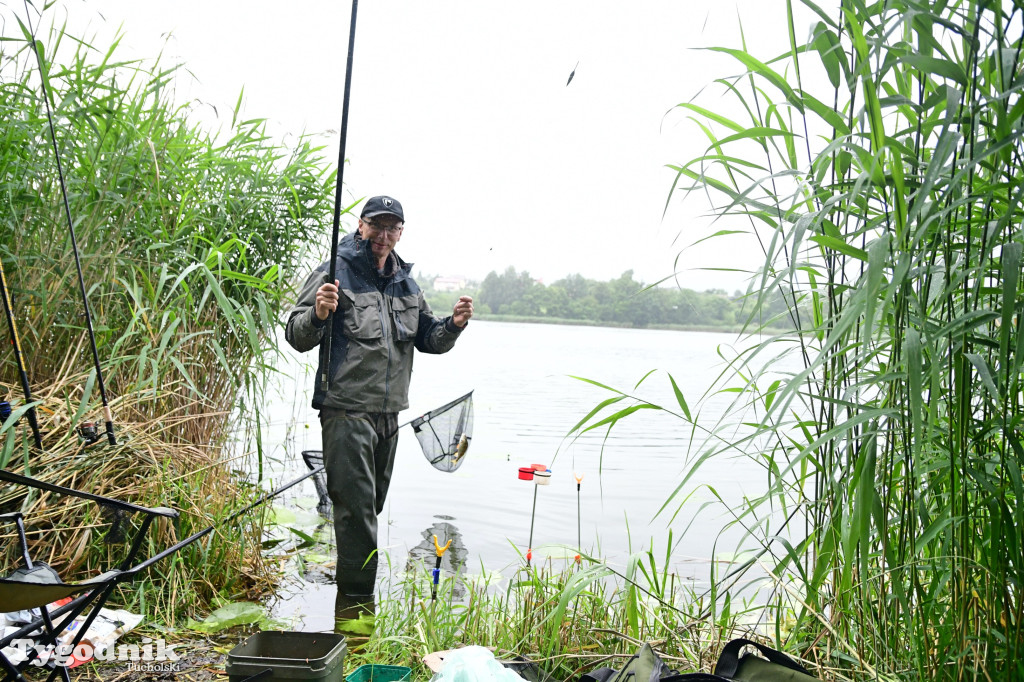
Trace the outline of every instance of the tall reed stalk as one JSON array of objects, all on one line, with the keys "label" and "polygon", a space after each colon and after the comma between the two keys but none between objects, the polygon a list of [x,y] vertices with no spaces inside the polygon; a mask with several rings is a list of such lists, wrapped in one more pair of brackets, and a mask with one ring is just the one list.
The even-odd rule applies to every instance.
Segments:
[{"label": "tall reed stalk", "polygon": [[[122,447],[84,452],[73,431],[82,420],[102,421],[84,326],[53,152],[50,147],[40,79],[25,23],[9,20],[0,44],[0,107],[4,122],[0,134],[0,255],[7,273],[32,388],[44,414],[43,454],[23,447],[16,434],[19,428],[7,423],[0,464],[38,475],[119,490],[145,504],[181,507],[196,514],[177,529],[164,529],[163,542],[230,511],[231,502],[244,491],[231,473],[227,438],[234,426],[228,418],[240,403],[253,404],[265,384],[289,288],[309,247],[318,246],[331,208],[332,172],[309,137],[288,149],[268,137],[262,120],[242,117],[240,97],[226,130],[214,133],[192,122],[191,105],[177,105],[173,98],[177,67],[118,58],[119,35],[106,50],[59,27],[39,36],[57,136],[106,385]],[[234,530],[172,562],[185,578],[174,585],[209,585],[200,590],[207,598],[245,572],[245,545]],[[7,343],[0,350],[0,366],[13,385],[14,359]],[[22,401],[12,385],[5,395],[18,407]],[[94,474],[103,471],[119,484],[108,486]],[[177,607],[190,602],[171,599],[169,590],[159,597]],[[67,557],[66,569],[82,564]]]},{"label": "tall reed stalk", "polygon": [[[695,100],[678,105],[708,139],[705,153],[675,167],[674,194],[711,204],[719,230],[740,230],[765,253],[763,266],[750,281],[746,345],[732,356],[720,380],[705,396],[730,395],[732,404],[724,420],[710,425],[699,418],[703,400],[688,404],[677,386],[678,406],[657,406],[625,391],[578,428],[609,428],[630,409],[657,408],[675,413],[691,434],[693,467],[712,457],[746,455],[765,467],[764,493],[733,512],[772,577],[776,623],[789,611],[797,618],[793,631],[775,633],[792,649],[873,676],[925,679],[1024,678],[1024,598],[1024,448],[1022,444],[1024,337],[1021,333],[1022,167],[1024,160],[1021,35],[1024,11],[1017,3],[842,0],[831,8],[788,0],[789,50],[764,60],[743,49],[709,48],[734,59],[741,73],[715,81],[724,98],[710,108]],[[777,294],[787,298],[789,334],[760,335],[778,324],[764,314],[764,303]],[[812,15],[809,31],[794,16]]]}]

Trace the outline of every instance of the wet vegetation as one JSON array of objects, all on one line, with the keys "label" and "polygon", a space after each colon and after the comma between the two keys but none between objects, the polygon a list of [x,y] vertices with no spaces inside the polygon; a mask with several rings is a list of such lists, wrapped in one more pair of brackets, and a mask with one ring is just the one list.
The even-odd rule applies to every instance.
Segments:
[{"label": "wet vegetation", "polygon": [[[707,138],[706,153],[677,165],[673,193],[694,202],[712,198],[722,229],[742,230],[764,247],[764,266],[751,280],[750,292],[760,301],[783,295],[794,332],[752,339],[704,396],[678,396],[678,405],[654,406],[637,391],[617,392],[582,428],[609,428],[636,409],[660,409],[690,441],[693,468],[712,458],[745,455],[765,468],[764,494],[731,511],[757,553],[747,564],[768,568],[772,624],[795,618],[794,628],[774,634],[789,651],[829,659],[853,676],[908,679],[1016,679],[1022,677],[1024,532],[1021,421],[1024,414],[1021,257],[1022,245],[1022,9],[1007,3],[843,2],[826,11],[809,2],[790,8],[790,50],[780,55],[754,55],[740,49],[712,48],[735,59],[739,74],[715,81],[713,109],[696,100],[678,106]],[[699,419],[703,400],[722,393],[732,396],[731,413],[714,425]],[[668,511],[688,516],[685,479]],[[792,18],[794,8],[812,13],[811,35]],[[752,315],[746,329],[756,333],[764,323]],[[748,580],[739,570],[721,588]],[[784,371],[787,358],[797,358],[801,370]]]},{"label": "wet vegetation", "polygon": [[431,596],[430,566],[404,575],[390,588],[395,596],[379,606],[374,637],[354,649],[350,666],[366,662],[386,662],[409,666],[425,677],[430,674],[421,663],[423,655],[476,643],[493,648],[500,659],[524,655],[537,666],[542,679],[571,680],[600,666],[619,668],[643,641],[652,643],[669,666],[680,671],[709,671],[723,643],[740,633],[754,634],[740,623],[757,621],[760,607],[738,601],[731,607],[713,609],[711,592],[698,592],[683,584],[670,568],[672,556],[657,556],[651,551],[638,552],[622,572],[591,556],[574,561],[574,550],[566,550],[538,565],[525,566],[507,577],[488,573],[461,575],[442,581],[435,600]]},{"label": "wet vegetation", "polygon": [[[706,152],[676,165],[672,195],[713,203],[724,232],[742,231],[764,247],[764,267],[752,278],[741,323],[751,335],[714,387],[663,406],[644,399],[644,384],[611,395],[573,430],[609,429],[640,409],[658,410],[689,444],[692,468],[714,457],[748,456],[765,468],[764,493],[731,512],[755,553],[737,569],[716,576],[707,595],[680,590],[665,560],[641,552],[622,576],[595,559],[522,570],[505,584],[468,584],[466,600],[453,598],[450,582],[434,602],[424,577],[411,576],[379,607],[376,630],[353,659],[413,664],[426,652],[473,643],[529,655],[560,680],[654,640],[679,669],[705,668],[718,642],[755,625],[778,645],[835,679],[1009,679],[1022,677],[1024,531],[1022,282],[1022,10],[1009,4],[842,0],[833,9],[790,2],[790,49],[779,55],[753,55],[742,49],[712,48],[735,59],[737,73],[713,83],[714,110],[700,100],[678,106],[707,140]],[[174,70],[126,63],[55,30],[46,45],[47,71],[99,347],[122,445],[83,445],[74,426],[99,414],[46,125],[23,34],[0,43],[0,103],[6,119],[0,148],[1,256],[8,278],[44,435],[43,454],[33,451],[22,422],[1,428],[3,466],[148,504],[174,504],[195,528],[222,517],[248,492],[231,475],[229,415],[256,400],[289,277],[329,215],[332,179],[313,146],[285,150],[266,138],[261,123],[234,118],[227,134],[216,137],[188,124],[188,110],[173,106],[167,90]],[[167,617],[252,586],[254,536],[230,527],[167,566],[146,591],[120,595],[127,604],[165,605]],[[81,521],[52,521],[72,533],[49,560],[74,576],[101,565],[105,546]],[[721,394],[731,398],[731,410],[716,424],[701,419],[702,403]],[[685,478],[665,513],[693,517]],[[0,504],[49,505],[5,489]],[[189,530],[163,527],[152,541],[162,547]],[[738,596],[753,585],[769,596],[754,607]],[[809,38],[792,13],[799,9],[814,17]],[[4,346],[3,367],[14,368],[11,350]],[[71,56],[54,58],[63,40]],[[4,386],[18,408],[18,389]],[[801,369],[783,370],[795,356]]]},{"label": "wet vegetation", "polygon": [[[100,363],[120,445],[86,444],[75,432],[79,423],[104,421],[76,271],[36,62],[27,28],[8,21],[0,48],[0,105],[4,122],[0,145],[0,253],[42,436],[42,452],[30,444],[22,388],[12,380],[2,391],[22,420],[8,420],[0,429],[0,465],[18,472],[150,506],[171,506],[182,512],[181,521],[150,534],[150,554],[224,517],[252,495],[232,471],[239,453],[230,440],[240,429],[237,416],[258,399],[274,348],[272,336],[287,296],[289,278],[330,213],[332,174],[308,140],[289,150],[269,139],[260,120],[245,120],[236,109],[227,129],[216,135],[190,122],[190,108],[173,103],[174,68],[119,60],[116,45],[101,49],[61,29],[45,30],[38,41],[46,79]],[[232,523],[176,556],[119,597],[123,602],[169,622],[220,595],[245,592],[259,575],[258,530]],[[29,533],[35,550],[71,581],[108,569],[102,520],[78,518],[49,495],[25,498],[21,490],[0,490],[0,505],[49,514],[53,520]],[[6,377],[18,377],[12,344],[4,342],[0,357]],[[5,569],[12,567],[11,528],[2,528]]]}]

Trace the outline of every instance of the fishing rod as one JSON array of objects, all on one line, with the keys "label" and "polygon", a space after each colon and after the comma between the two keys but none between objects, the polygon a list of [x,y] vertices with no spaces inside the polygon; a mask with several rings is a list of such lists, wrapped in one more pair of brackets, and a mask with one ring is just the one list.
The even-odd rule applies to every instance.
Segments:
[{"label": "fishing rod", "polygon": [[[0,289],[2,294],[6,316],[8,324],[16,362],[25,399],[29,405],[33,402],[19,337],[3,266],[2,259],[0,257]],[[34,406],[29,408],[27,414],[36,447],[42,451],[41,438]]]},{"label": "fishing rod", "polygon": [[[352,0],[351,18],[349,36],[340,138],[338,169],[336,181],[331,250],[329,257],[329,268],[328,283],[334,284],[337,274],[337,252],[339,241],[341,206],[342,194],[350,94],[358,0]],[[321,345],[320,368],[321,366],[320,385],[322,391],[328,391],[330,383],[330,360],[332,344],[334,316],[333,312],[329,310],[325,330],[325,337]]]},{"label": "fishing rod", "polygon": [[134,568],[133,572],[140,571],[175,553],[184,547],[191,544],[215,530],[219,525],[233,521],[242,515],[311,477],[323,471],[323,466],[320,466],[279,487],[265,494],[254,502],[233,513],[220,522],[209,526],[195,533],[149,558]]},{"label": "fishing rod", "polygon": [[57,144],[51,109],[49,92],[46,84],[47,79],[42,57],[35,36],[35,30],[32,24],[28,0],[24,0],[32,49],[35,54],[39,69],[43,96],[52,146],[55,156],[61,193],[77,271],[78,281],[83,303],[85,320],[92,352],[103,409],[107,437],[110,445],[117,445],[113,429],[113,422],[105,387],[95,336],[78,246],[71,213],[59,149]]},{"label": "fishing rod", "polygon": [[[264,494],[255,501],[236,511],[219,522],[206,527],[158,553],[134,567],[121,569],[125,575],[134,574],[152,565],[209,534],[223,524],[231,522],[271,499],[292,488],[309,478],[323,471],[322,466],[308,472],[277,488]],[[43,481],[36,480],[24,475],[15,473],[6,469],[0,469],[0,479],[18,485],[24,485],[30,483],[35,487],[60,494],[68,492],[66,488]],[[111,500],[95,494],[82,491],[74,491],[75,496],[105,504],[109,504]],[[120,503],[124,507],[132,506]]]}]

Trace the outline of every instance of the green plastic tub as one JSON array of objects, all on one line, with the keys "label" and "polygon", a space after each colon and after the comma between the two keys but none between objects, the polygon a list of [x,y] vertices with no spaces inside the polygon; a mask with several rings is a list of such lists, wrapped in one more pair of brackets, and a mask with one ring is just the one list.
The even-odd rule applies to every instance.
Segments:
[{"label": "green plastic tub", "polygon": [[267,631],[256,633],[230,651],[227,660],[226,669],[230,682],[243,682],[253,677],[261,682],[280,682],[300,680],[315,680],[325,682],[344,682],[343,662],[347,649],[345,637],[339,634],[280,631]]},{"label": "green plastic tub", "polygon": [[359,666],[346,677],[346,682],[402,682],[409,679],[411,674],[411,668],[403,666],[369,664]]}]

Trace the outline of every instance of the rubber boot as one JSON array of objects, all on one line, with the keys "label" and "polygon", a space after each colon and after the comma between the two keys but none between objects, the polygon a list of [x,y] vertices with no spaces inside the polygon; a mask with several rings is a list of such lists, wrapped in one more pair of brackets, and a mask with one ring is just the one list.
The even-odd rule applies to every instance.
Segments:
[{"label": "rubber boot", "polygon": [[358,568],[336,567],[336,580],[338,588],[335,606],[335,633],[347,635],[350,649],[356,646],[364,644],[373,633],[375,608],[374,589],[376,579],[377,567],[375,562],[370,565]]},{"label": "rubber boot", "polygon": [[354,651],[367,643],[373,633],[375,621],[375,599],[374,594],[347,594],[339,590],[336,597],[335,608],[335,633],[345,635],[350,651]]}]

